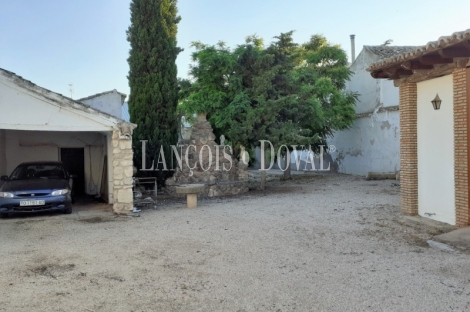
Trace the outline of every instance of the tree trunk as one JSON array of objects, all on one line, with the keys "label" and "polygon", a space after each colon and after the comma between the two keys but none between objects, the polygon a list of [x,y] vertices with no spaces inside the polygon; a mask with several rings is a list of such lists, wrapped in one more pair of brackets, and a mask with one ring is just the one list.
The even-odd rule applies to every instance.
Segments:
[{"label": "tree trunk", "polygon": [[261,176],[260,189],[264,191],[266,187],[266,170],[262,170],[261,172]]},{"label": "tree trunk", "polygon": [[292,179],[291,170],[291,165],[290,158],[288,154],[287,153],[284,157],[285,162],[287,167],[285,171],[283,172],[283,176],[284,180],[288,180]]}]

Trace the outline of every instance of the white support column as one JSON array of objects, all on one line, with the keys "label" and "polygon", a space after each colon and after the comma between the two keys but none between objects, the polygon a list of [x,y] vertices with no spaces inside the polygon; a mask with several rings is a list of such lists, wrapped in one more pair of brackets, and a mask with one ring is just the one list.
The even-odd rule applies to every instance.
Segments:
[{"label": "white support column", "polygon": [[7,169],[6,146],[6,130],[0,129],[0,176],[3,175],[8,175]]},{"label": "white support column", "polygon": [[108,132],[106,136],[107,156],[107,169],[108,175],[107,173],[108,191],[108,203],[110,204],[114,204],[114,200],[113,196],[114,192],[113,167],[113,151],[112,138],[113,134],[112,132]]}]

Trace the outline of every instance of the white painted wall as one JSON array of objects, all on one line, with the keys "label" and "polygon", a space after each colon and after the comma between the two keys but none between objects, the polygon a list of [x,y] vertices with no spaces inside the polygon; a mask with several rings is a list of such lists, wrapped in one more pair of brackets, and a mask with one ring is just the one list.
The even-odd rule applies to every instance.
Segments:
[{"label": "white painted wall", "polygon": [[347,86],[347,90],[359,93],[359,98],[355,108],[356,114],[372,113],[370,117],[362,117],[355,120],[351,128],[343,131],[337,131],[332,139],[328,140],[329,144],[336,146],[336,152],[331,155],[334,163],[333,167],[342,173],[365,176],[369,172],[378,172],[385,173],[396,172],[400,170],[399,138],[399,111],[392,111],[378,112],[380,108],[399,105],[399,90],[394,86],[392,81],[371,78],[371,74],[365,70],[370,64],[378,60],[378,56],[363,49],[349,69],[354,72]]},{"label": "white painted wall", "polygon": [[349,82],[347,82],[346,89],[350,91],[354,91],[359,93],[358,105],[356,105],[356,113],[358,114],[370,112],[378,106],[380,102],[380,88],[381,80],[375,79],[371,77],[370,73],[366,71],[370,64],[378,60],[378,56],[363,49],[357,57],[355,62],[351,65],[350,69],[353,73]]},{"label": "white painted wall", "polygon": [[7,175],[6,152],[6,136],[5,138],[6,131],[0,129],[0,176]]},{"label": "white painted wall", "polygon": [[105,135],[93,132],[39,132],[10,130],[6,130],[6,142],[5,146],[6,158],[6,171],[8,175],[22,162],[35,161],[60,161],[60,148],[84,148],[85,158],[85,189],[87,194],[92,195],[99,194],[103,164],[103,160],[107,150],[105,143]]},{"label": "white painted wall", "polygon": [[39,94],[22,87],[14,83],[4,76],[0,75],[0,129],[52,131],[111,131],[116,125],[116,120],[97,112],[88,111],[83,106],[76,104],[75,108],[70,105],[63,103],[59,97],[49,99]]},{"label": "white painted wall", "polygon": [[88,99],[78,100],[83,103],[91,106],[91,107],[116,117],[122,119],[122,107],[124,100],[121,94],[114,90],[111,92],[100,95]]},{"label": "white painted wall", "polygon": [[399,88],[395,87],[393,83],[393,81],[382,79],[375,79],[380,82],[379,86],[380,98],[379,102],[383,107],[387,107],[399,105]]},{"label": "white painted wall", "polygon": [[365,175],[369,172],[395,172],[399,171],[400,162],[399,143],[399,111],[391,111],[378,114],[374,114],[370,117],[359,118],[355,120],[353,125],[349,130],[336,132],[331,142],[338,150],[331,154],[339,172],[348,174],[361,175]]},{"label": "white painted wall", "polygon": [[[454,225],[456,221],[455,210],[454,156],[453,111],[453,88],[452,75],[417,83],[418,101],[417,113],[418,117],[417,129],[418,133],[418,209],[419,215]],[[441,110],[434,110],[431,103],[437,93],[442,100]]]}]

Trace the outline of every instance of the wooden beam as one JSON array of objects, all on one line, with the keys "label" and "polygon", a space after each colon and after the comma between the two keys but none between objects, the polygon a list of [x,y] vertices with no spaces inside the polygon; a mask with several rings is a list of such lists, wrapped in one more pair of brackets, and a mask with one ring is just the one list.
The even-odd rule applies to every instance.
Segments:
[{"label": "wooden beam", "polygon": [[426,65],[444,64],[448,64],[453,63],[453,60],[451,59],[447,59],[443,58],[438,55],[426,55],[425,56],[421,56],[418,60],[421,64]]},{"label": "wooden beam", "polygon": [[401,67],[406,70],[412,70],[429,69],[433,69],[433,65],[425,65],[418,62],[408,61],[401,64]]},{"label": "wooden beam", "polygon": [[414,83],[427,80],[434,78],[452,74],[453,70],[455,70],[455,65],[453,64],[437,65],[431,70],[414,70],[414,75],[401,78],[394,78],[397,79],[396,85],[404,83],[412,82]]},{"label": "wooden beam", "polygon": [[390,67],[392,68],[387,68],[383,70],[383,72],[391,76],[395,75],[398,69],[399,71],[399,68],[397,67]]},{"label": "wooden beam", "polygon": [[443,57],[444,58],[466,57],[470,57],[470,50],[467,49],[463,47],[452,47],[450,48],[445,48],[438,51],[439,55]]},{"label": "wooden beam", "polygon": [[373,71],[372,73],[371,71],[371,76],[376,79],[387,78],[388,78],[388,75],[381,71]]},{"label": "wooden beam", "polygon": [[413,75],[413,72],[411,70],[407,70],[401,68],[396,71],[396,75],[403,76],[408,76]]},{"label": "wooden beam", "polygon": [[468,41],[463,41],[461,44],[461,45],[469,50],[470,50],[470,42]]},{"label": "wooden beam", "polygon": [[390,68],[383,71],[389,76],[386,78],[393,79],[399,79],[413,75],[413,72],[409,70],[406,70],[402,68]]}]

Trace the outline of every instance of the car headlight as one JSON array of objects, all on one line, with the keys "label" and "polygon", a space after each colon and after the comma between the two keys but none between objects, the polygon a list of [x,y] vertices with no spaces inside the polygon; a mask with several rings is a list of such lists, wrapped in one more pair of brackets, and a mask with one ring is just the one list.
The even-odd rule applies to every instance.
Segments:
[{"label": "car headlight", "polygon": [[14,194],[12,193],[4,192],[0,192],[0,198],[13,198],[14,196]]},{"label": "car headlight", "polygon": [[52,192],[51,195],[54,196],[58,196],[67,194],[70,191],[67,189],[63,189],[61,190],[57,190]]}]

